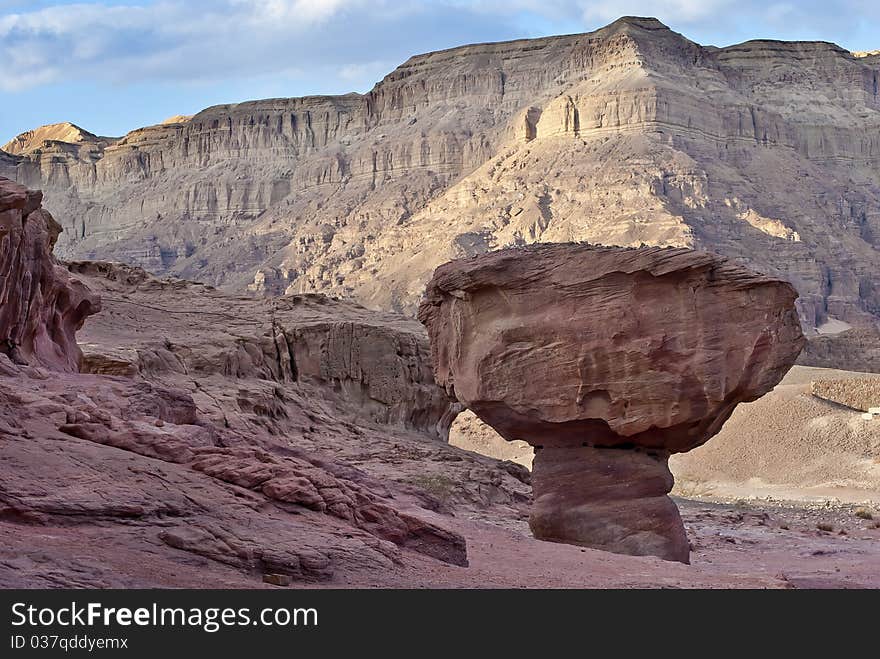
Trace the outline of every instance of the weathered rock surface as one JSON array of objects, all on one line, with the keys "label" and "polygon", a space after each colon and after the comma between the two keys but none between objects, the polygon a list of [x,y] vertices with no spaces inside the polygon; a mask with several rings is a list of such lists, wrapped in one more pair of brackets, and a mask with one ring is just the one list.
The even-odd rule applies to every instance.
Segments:
[{"label": "weathered rock surface", "polygon": [[17,364],[37,364],[60,370],[77,371],[81,354],[76,343],[75,332],[88,316],[100,310],[100,300],[52,258],[52,249],[62,228],[41,205],[42,195],[0,177],[0,351]]},{"label": "weathered rock surface", "polygon": [[[361,420],[410,429],[445,442],[457,409],[433,381],[428,347],[418,323],[395,314],[371,312],[357,305],[331,300],[319,295],[303,295],[261,300],[250,296],[231,296],[205,286],[182,281],[160,281],[139,268],[103,262],[71,262],[68,269],[103,296],[109,311],[94,318],[79,336],[85,351],[83,371],[99,374],[132,374],[152,378],[181,378],[187,381],[230,378],[236,383],[262,382],[259,392],[242,389],[236,406],[261,415],[270,426],[284,413],[283,386],[318,387],[334,406]],[[222,391],[219,395],[236,397],[234,392]]]},{"label": "weathered rock surface", "polygon": [[[0,388],[4,465],[15,465],[18,474],[0,496],[10,516],[37,525],[55,525],[72,513],[125,544],[142,542],[111,528],[123,519],[155,542],[255,575],[281,574],[297,582],[340,579],[353,570],[393,570],[405,560],[400,551],[411,551],[457,565],[467,564],[465,543],[461,536],[419,516],[419,505],[437,508],[442,504],[405,482],[385,484],[339,459],[340,454],[360,455],[369,436],[375,452],[401,453],[400,443],[429,444],[444,439],[456,407],[431,380],[427,344],[414,322],[313,296],[273,301],[229,297],[189,282],[160,282],[140,269],[111,264],[78,262],[69,267],[105,298],[107,307],[80,333],[88,348],[82,374],[61,378],[5,362]],[[34,492],[61,474],[78,494],[44,505]],[[512,483],[519,501],[527,500],[527,488],[499,468],[496,485],[501,498],[470,499],[480,506],[512,498],[501,483]],[[113,486],[83,474],[83,463],[116,480]],[[115,477],[110,468],[120,451],[125,456]],[[38,458],[52,446],[53,461]],[[170,489],[166,495],[154,490],[156,485]],[[127,473],[142,474],[130,483]]]},{"label": "weathered rock surface", "polygon": [[853,329],[830,335],[822,335],[811,338],[798,360],[800,365],[828,368],[835,368],[852,371],[880,373],[880,329],[868,328]]},{"label": "weathered rock surface", "polygon": [[[39,207],[40,194],[0,180],[0,214],[6,227],[0,258],[5,276],[0,319],[16,350],[0,355],[0,556],[0,576],[5,584],[85,586],[174,585],[181,572],[200,565],[216,584],[262,581],[264,574],[288,582],[343,580],[358,572],[394,573],[412,556],[456,566],[468,565],[465,539],[441,523],[453,500],[475,508],[515,508],[528,500],[528,488],[514,468],[464,454],[443,443],[457,407],[433,381],[422,327],[413,321],[314,296],[274,300],[228,297],[203,286],[180,281],[161,281],[134,267],[102,263],[74,263],[77,279],[50,257],[58,226]],[[445,473],[451,484],[444,502],[406,476],[430,474],[433,463],[459,462]],[[108,304],[80,334],[88,348],[82,374],[75,369],[80,357],[74,333],[87,314],[98,311],[98,291]],[[373,476],[358,468],[358,456],[394,456],[402,469],[375,458],[384,469]],[[49,559],[41,551],[61,540],[69,546]],[[30,332],[15,332],[19,315]],[[43,562],[44,573],[31,569]]]},{"label": "weathered rock surface", "polygon": [[114,370],[135,372],[134,380],[143,379],[180,390],[193,398],[200,412],[214,424],[246,434],[269,433],[311,454],[330,455],[346,464],[365,469],[381,480],[402,483],[407,491],[424,484],[441,495],[429,505],[442,507],[454,501],[480,510],[504,505],[515,510],[528,502],[529,488],[504,465],[456,450],[446,444],[448,427],[461,405],[449,399],[433,380],[428,343],[420,323],[391,313],[380,313],[318,295],[304,295],[272,300],[230,296],[204,286],[181,281],[158,280],[138,268],[118,264],[74,262],[68,266],[104,299],[105,312],[92,317],[77,337],[85,347],[84,371],[93,365],[96,374]]},{"label": "weathered rock surface", "polygon": [[[696,565],[686,569],[648,557],[624,556],[532,539],[528,532],[529,475],[520,467],[459,450],[440,441],[445,422],[434,401],[445,398],[431,382],[423,328],[407,319],[316,296],[302,296],[277,304],[234,297],[183,281],[161,281],[127,265],[78,263],[70,266],[91,290],[103,297],[103,311],[89,318],[78,336],[85,346],[82,374],[21,365],[0,354],[0,584],[4,587],[271,587],[314,582],[363,587],[786,587],[792,585],[871,586],[877,581],[876,538],[856,536],[880,531],[854,527],[857,517],[837,515],[851,536],[816,537],[814,520],[687,504],[682,511],[694,545]],[[386,349],[382,367],[376,369],[370,347],[349,339],[362,331]],[[280,333],[309,340],[292,342],[293,358],[286,363]],[[408,353],[410,335],[419,349]],[[468,568],[462,567],[466,537]],[[341,336],[327,329],[341,323]]]},{"label": "weathered rock surface", "polygon": [[20,156],[0,156],[0,173],[46,190],[48,207],[66,223],[60,246],[64,257],[123,260],[151,269],[242,291],[247,286],[268,293],[320,291],[353,298],[372,307],[413,311],[433,268],[449,260],[511,245],[578,240],[632,246],[642,244],[689,246],[719,253],[793,283],[800,293],[799,310],[807,332],[832,316],[856,326],[876,324],[880,300],[875,274],[880,268],[880,98],[878,57],[858,57],[830,43],[753,41],[718,49],[700,46],[651,19],[629,17],[589,34],[466,46],[412,57],[364,95],[266,100],[208,108],[186,121],[135,130],[113,144],[51,142]]},{"label": "weathered rock surface", "polygon": [[[3,514],[39,523],[56,523],[62,515],[82,515],[82,523],[100,524],[118,518],[156,529],[157,539],[167,545],[252,571],[283,573],[299,580],[324,580],[354,557],[334,561],[334,553],[363,553],[355,560],[387,566],[401,559],[396,546],[413,548],[438,559],[461,565],[467,564],[463,538],[393,507],[391,492],[362,474],[272,441],[269,435],[208,424],[187,392],[147,384],[82,376],[75,380],[43,380],[37,371],[0,382],[3,403],[18,410],[4,409],[3,457],[13,474],[4,473]],[[50,496],[36,494],[47,485],[48,468],[65,483],[61,491]],[[353,539],[348,548],[331,538],[341,532]],[[170,480],[166,493],[160,492],[163,475]],[[98,474],[83,473],[81,465],[90,465]],[[141,478],[129,479],[127,473],[141,473]],[[296,517],[302,521],[284,530]],[[159,522],[165,514],[174,520]]]},{"label": "weathered rock surface", "polygon": [[711,254],[671,248],[622,249],[562,243],[505,250],[448,263],[438,268],[429,284],[418,315],[428,329],[437,382],[508,440],[524,440],[536,447],[534,471],[535,502],[530,523],[537,537],[687,561],[688,544],[674,504],[665,496],[674,483],[667,467],[668,454],[691,450],[716,434],[739,403],[756,399],[773,388],[793,364],[804,342],[794,305],[796,293],[790,284],[749,271]]}]

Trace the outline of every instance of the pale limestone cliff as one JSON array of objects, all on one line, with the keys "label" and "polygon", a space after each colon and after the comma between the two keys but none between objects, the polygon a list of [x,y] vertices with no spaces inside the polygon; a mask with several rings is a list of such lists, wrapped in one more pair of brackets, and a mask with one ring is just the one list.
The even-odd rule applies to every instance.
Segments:
[{"label": "pale limestone cliff", "polygon": [[0,172],[45,189],[48,207],[69,220],[59,248],[66,256],[116,259],[234,289],[268,293],[319,291],[354,298],[371,306],[413,311],[431,271],[443,261],[509,245],[568,240],[637,246],[641,243],[705,248],[794,283],[800,293],[799,312],[807,332],[833,317],[859,327],[877,323],[880,295],[874,276],[880,266],[880,61],[822,42],[753,41],[720,49],[697,45],[652,19],[624,18],[594,33],[461,47],[412,57],[364,95],[266,100],[208,108],[187,121],[137,129],[112,145],[53,143],[23,156],[0,156]]}]

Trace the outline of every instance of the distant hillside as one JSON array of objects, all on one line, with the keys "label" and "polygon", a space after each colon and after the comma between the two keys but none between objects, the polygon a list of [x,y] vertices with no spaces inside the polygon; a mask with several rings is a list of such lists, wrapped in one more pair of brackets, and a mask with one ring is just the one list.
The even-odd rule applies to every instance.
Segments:
[{"label": "distant hillside", "polygon": [[800,314],[807,330],[837,319],[858,328],[876,324],[880,311],[880,57],[858,56],[827,42],[752,41],[721,49],[699,46],[653,19],[625,18],[593,33],[463,47],[412,57],[364,95],[275,99],[208,108],[186,121],[138,129],[112,143],[44,141],[39,149],[0,159],[0,173],[46,191],[46,205],[68,224],[58,250],[67,257],[115,259],[232,289],[270,293],[316,291],[353,298],[371,306],[411,311],[433,267],[452,258],[512,244],[576,240],[627,245],[686,245],[712,250],[793,282],[801,293]]},{"label": "distant hillside", "polygon": [[42,126],[21,134],[2,146],[2,150],[11,155],[24,156],[29,155],[40,149],[54,149],[53,142],[65,144],[89,144],[101,148],[111,143],[115,139],[99,137],[73,124],[66,122]]}]

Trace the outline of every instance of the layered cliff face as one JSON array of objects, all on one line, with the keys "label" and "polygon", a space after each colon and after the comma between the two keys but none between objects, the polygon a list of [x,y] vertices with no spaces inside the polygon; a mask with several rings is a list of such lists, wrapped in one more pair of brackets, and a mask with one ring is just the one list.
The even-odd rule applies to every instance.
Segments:
[{"label": "layered cliff face", "polygon": [[46,190],[48,206],[71,219],[59,247],[66,256],[114,258],[234,289],[268,293],[321,291],[354,298],[371,306],[412,312],[431,272],[443,261],[509,245],[570,240],[633,246],[644,244],[702,247],[793,282],[800,293],[799,312],[807,331],[833,317],[858,326],[876,324],[880,299],[873,275],[880,266],[880,63],[874,55],[858,57],[830,43],[755,41],[720,49],[697,45],[652,19],[625,18],[590,34],[469,46],[413,57],[364,95],[268,100],[210,108],[189,119],[137,130],[112,144],[97,146],[51,142],[34,152],[0,158],[0,171]]},{"label": "layered cliff face", "polygon": [[102,296],[110,311],[93,318],[79,336],[83,354],[83,372],[157,379],[167,382],[179,379],[191,386],[194,380],[214,381],[217,410],[239,408],[260,418],[260,423],[283,435],[288,429],[284,390],[310,391],[312,399],[325,401],[341,417],[409,430],[446,442],[450,425],[459,409],[433,381],[428,346],[419,324],[396,315],[369,311],[359,306],[310,294],[269,300],[227,295],[202,285],[179,281],[173,284],[154,278],[140,268],[101,262],[71,262],[68,268]]}]

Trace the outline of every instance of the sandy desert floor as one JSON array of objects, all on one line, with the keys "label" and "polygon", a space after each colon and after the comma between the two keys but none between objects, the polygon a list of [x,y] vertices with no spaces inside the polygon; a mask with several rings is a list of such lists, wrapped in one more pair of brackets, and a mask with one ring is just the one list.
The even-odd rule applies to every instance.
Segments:
[{"label": "sandy desert floor", "polygon": [[[693,548],[690,566],[648,557],[630,557],[566,545],[537,541],[530,537],[526,520],[502,522],[475,518],[436,516],[446,527],[462,533],[467,538],[470,567],[464,568],[438,562],[412,552],[404,553],[403,562],[392,571],[341,571],[331,582],[297,585],[301,587],[338,588],[719,588],[880,588],[880,522],[857,516],[855,507],[846,505],[811,506],[780,502],[734,503],[677,499]],[[135,553],[126,542],[108,553],[115,541],[112,535],[91,535],[99,530],[80,527],[43,527],[38,536],[21,534],[7,521],[0,521],[0,533],[5,539],[7,557],[0,561],[0,574],[7,568],[19,576],[39,574],[39,581],[49,583],[60,562],[65,581],[78,571],[85,575],[97,569],[90,554],[116,557],[118,572],[127,574],[132,583],[149,583],[159,587],[275,588],[239,571],[183,552],[171,560],[146,546]],[[40,542],[40,565],[33,565],[33,542]],[[20,543],[31,545],[29,551],[16,552]],[[14,579],[5,586],[25,586]]]},{"label": "sandy desert floor", "polygon": [[733,502],[681,499],[677,499],[693,548],[690,566],[663,561],[652,557],[626,557],[578,547],[537,541],[530,537],[527,521],[508,523],[508,529],[479,519],[445,519],[447,525],[467,537],[471,567],[461,568],[420,561],[410,563],[396,575],[383,575],[382,579],[356,574],[333,586],[456,588],[460,587],[525,588],[880,588],[880,521],[858,517],[856,511],[864,508],[840,504],[818,505],[779,501]]}]

